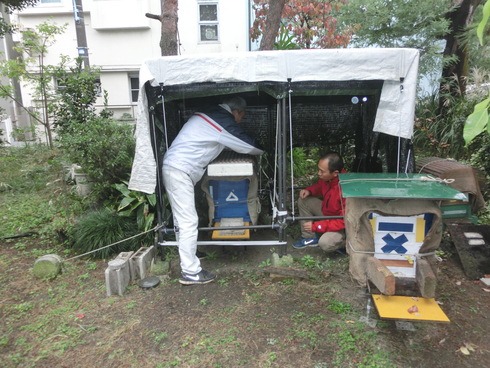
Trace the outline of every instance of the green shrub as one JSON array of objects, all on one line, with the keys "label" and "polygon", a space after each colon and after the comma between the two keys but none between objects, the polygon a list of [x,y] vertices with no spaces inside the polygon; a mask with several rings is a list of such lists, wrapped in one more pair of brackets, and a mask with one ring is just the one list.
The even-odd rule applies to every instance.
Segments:
[{"label": "green shrub", "polygon": [[129,190],[127,181],[123,183],[117,184],[114,187],[120,192],[122,199],[117,209],[118,215],[126,217],[133,218],[135,219],[139,230],[146,231],[150,229],[155,221],[156,201],[156,194],[147,194],[142,192]]},{"label": "green shrub", "polygon": [[[53,119],[57,134],[57,142],[70,161],[81,166],[84,173],[88,174],[94,183],[94,192],[101,199],[111,198],[116,193],[112,185],[129,178],[135,143],[132,134],[132,125],[125,123],[119,123],[111,118],[112,112],[107,109],[97,112],[95,106],[96,101],[101,91],[97,88],[100,71],[96,68],[85,68],[81,58],[76,59],[74,65],[70,65],[72,61],[64,57],[61,64],[54,70],[61,87],[57,90],[57,94],[49,104],[49,112]],[[104,105],[106,105],[108,98],[107,92],[103,91]]]},{"label": "green shrub", "polygon": [[135,145],[132,126],[104,118],[97,117],[83,124],[77,124],[70,129],[65,131],[58,141],[61,148],[68,156],[71,162],[78,164],[82,167],[82,171],[89,175],[94,184],[94,188],[100,198],[111,198],[117,193],[112,185],[129,179]]},{"label": "green shrub", "polygon": [[486,176],[490,176],[490,160],[488,159],[490,156],[490,135],[485,133],[478,136],[473,140],[469,146],[469,150],[471,154],[469,161],[472,166],[480,170],[486,174]]},{"label": "green shrub", "polygon": [[459,160],[465,158],[468,154],[463,137],[463,128],[467,117],[472,111],[474,103],[469,99],[463,97],[447,99],[446,102],[448,105],[444,115],[438,114],[439,106],[439,102],[435,95],[420,102],[417,108],[417,118],[415,126],[413,143],[414,141],[415,151],[418,156],[424,156],[449,157]]},{"label": "green shrub", "polygon": [[64,57],[59,65],[53,70],[60,87],[57,91],[56,97],[49,102],[48,107],[49,112],[54,121],[54,125],[59,136],[64,134],[67,131],[73,131],[76,126],[85,124],[89,122],[97,116],[95,105],[98,96],[100,92],[97,87],[100,76],[100,72],[98,68],[86,68],[84,67],[82,58],[77,58],[74,65],[69,65],[73,63],[69,58]]},{"label": "green shrub", "polygon": [[[131,218],[120,216],[114,211],[107,209],[100,209],[87,213],[77,221],[73,229],[71,236],[73,240],[73,248],[79,253],[85,253],[96,250],[129,238],[138,234],[136,224]],[[152,243],[153,235],[151,232],[143,236],[139,236],[100,250],[91,254],[91,257],[98,258],[106,258],[110,255],[125,251],[137,250],[144,243]]]}]

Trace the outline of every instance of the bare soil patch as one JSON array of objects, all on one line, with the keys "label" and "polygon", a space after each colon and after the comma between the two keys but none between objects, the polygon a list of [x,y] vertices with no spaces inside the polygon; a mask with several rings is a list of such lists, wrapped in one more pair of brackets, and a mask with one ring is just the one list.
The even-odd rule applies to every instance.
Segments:
[{"label": "bare soil patch", "polygon": [[[287,252],[298,261],[297,267],[307,270],[310,279],[273,280],[262,270],[273,249],[266,247],[232,248],[211,248],[203,249],[214,256],[203,260],[204,267],[219,274],[217,282],[202,286],[183,286],[178,283],[178,263],[174,261],[169,275],[161,275],[162,283],[153,289],[147,290],[131,285],[123,296],[106,296],[104,273],[108,260],[76,260],[65,264],[63,273],[51,281],[36,280],[31,273],[32,266],[42,247],[37,238],[26,238],[21,242],[13,240],[0,242],[0,285],[1,295],[0,360],[4,367],[370,367],[490,367],[490,294],[481,282],[467,279],[456,256],[449,256],[439,264],[437,299],[452,322],[447,324],[424,322],[413,323],[414,331],[399,330],[394,321],[381,321],[374,310],[370,316],[377,322],[374,328],[359,320],[366,315],[366,305],[370,296],[367,290],[353,282],[348,271],[348,257],[340,255],[326,257],[319,249],[297,250],[288,247]],[[310,255],[317,265],[309,268],[304,266],[305,255]],[[447,255],[454,250],[449,243]]]}]

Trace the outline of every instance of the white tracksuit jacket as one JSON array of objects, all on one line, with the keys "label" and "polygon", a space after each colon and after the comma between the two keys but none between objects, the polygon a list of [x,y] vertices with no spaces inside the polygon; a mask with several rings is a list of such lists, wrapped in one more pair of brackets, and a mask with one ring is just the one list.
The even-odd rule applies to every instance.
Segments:
[{"label": "white tracksuit jacket", "polygon": [[[220,105],[204,113],[196,113],[185,124],[165,154],[163,164],[176,168],[188,174],[195,185],[200,180],[204,173],[208,164],[220,154],[225,147],[237,152],[246,154],[259,155],[263,153],[255,141],[244,132],[240,125],[236,123],[227,105]],[[149,128],[136,130],[137,145],[130,182],[129,189],[137,190],[149,193],[153,193],[155,189],[156,177],[156,168],[149,139]],[[142,142],[138,143],[138,137],[143,133]],[[144,162],[145,158],[151,162]]]}]

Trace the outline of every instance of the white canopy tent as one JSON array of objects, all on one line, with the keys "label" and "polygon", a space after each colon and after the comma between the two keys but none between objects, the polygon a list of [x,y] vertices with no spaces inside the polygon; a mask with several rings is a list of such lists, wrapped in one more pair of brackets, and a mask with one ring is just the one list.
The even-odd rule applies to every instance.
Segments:
[{"label": "white canopy tent", "polygon": [[[285,51],[266,51],[254,52],[161,57],[145,61],[140,70],[140,88],[136,133],[136,151],[130,183],[130,189],[151,193],[155,190],[156,179],[155,175],[156,165],[151,146],[148,118],[148,103],[144,84],[149,83],[155,87],[162,86],[166,87],[204,84],[239,83],[243,85],[265,82],[281,83],[285,85],[290,82],[353,81],[382,81],[382,87],[374,124],[373,131],[407,139],[411,139],[413,132],[415,104],[418,74],[419,50],[394,48],[390,49],[371,48],[364,49],[291,50]],[[275,98],[285,97],[280,96],[281,90]]]},{"label": "white canopy tent", "polygon": [[390,49],[370,48],[368,49],[343,49],[272,51],[164,57],[148,60],[142,66],[140,73],[140,83],[150,82],[155,86],[161,83],[166,86],[210,82],[218,83],[233,82],[242,82],[255,83],[263,81],[282,82],[286,83],[289,79],[294,82],[317,81],[384,80],[381,101],[376,119],[375,131],[410,139],[412,135],[418,72],[419,52],[415,49]]}]

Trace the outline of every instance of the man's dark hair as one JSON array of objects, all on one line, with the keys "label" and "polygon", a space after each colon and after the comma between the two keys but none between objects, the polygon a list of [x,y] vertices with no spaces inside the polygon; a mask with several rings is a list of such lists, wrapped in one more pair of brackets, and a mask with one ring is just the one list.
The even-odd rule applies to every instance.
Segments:
[{"label": "man's dark hair", "polygon": [[342,158],[339,153],[335,152],[328,152],[321,157],[320,160],[327,160],[328,162],[328,168],[331,172],[338,171],[340,172],[344,167],[343,159]]}]

